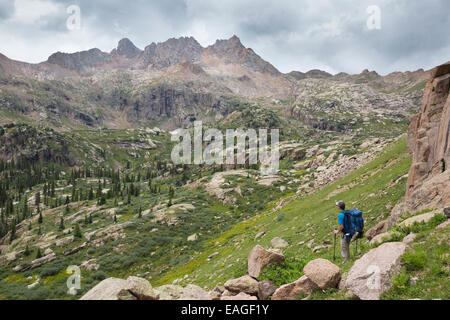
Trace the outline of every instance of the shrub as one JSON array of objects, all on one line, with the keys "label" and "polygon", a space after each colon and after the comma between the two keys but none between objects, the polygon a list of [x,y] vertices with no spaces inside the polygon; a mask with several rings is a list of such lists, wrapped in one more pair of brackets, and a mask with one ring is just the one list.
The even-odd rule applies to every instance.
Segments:
[{"label": "shrub", "polygon": [[408,271],[412,271],[421,270],[425,267],[426,263],[426,253],[423,251],[418,251],[414,253],[409,252],[404,254],[402,258]]},{"label": "shrub", "polygon": [[91,276],[94,280],[98,280],[101,281],[105,279],[106,279],[107,275],[102,271],[98,271],[96,272]]},{"label": "shrub", "polygon": [[410,278],[405,269],[403,269],[401,273],[397,275],[392,278],[392,284],[394,289],[397,290],[402,290],[406,289],[409,284],[410,280]]},{"label": "shrub", "polygon": [[59,273],[63,268],[63,266],[58,262],[49,264],[43,266],[41,270],[40,275],[42,278],[55,275]]},{"label": "shrub", "polygon": [[293,282],[299,279],[303,274],[303,267],[306,265],[307,261],[293,256],[286,258],[284,264],[280,265],[276,264],[267,266],[263,271],[259,278],[262,280],[270,280],[278,286],[280,286],[284,284]]}]

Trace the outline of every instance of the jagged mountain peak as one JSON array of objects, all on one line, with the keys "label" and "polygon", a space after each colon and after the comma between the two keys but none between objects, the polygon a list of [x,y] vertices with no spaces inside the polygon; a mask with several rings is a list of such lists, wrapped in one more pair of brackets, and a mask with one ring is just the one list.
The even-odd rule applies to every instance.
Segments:
[{"label": "jagged mountain peak", "polygon": [[99,67],[111,61],[110,54],[103,52],[99,48],[94,48],[89,50],[73,53],[69,53],[57,52],[53,54],[48,58],[47,62],[49,63],[58,65],[64,68],[79,71],[84,71],[88,69],[93,68]]},{"label": "jagged mountain peak", "polygon": [[133,42],[129,39],[128,38],[124,38],[119,41],[116,51],[116,53],[120,55],[125,56],[128,58],[133,58],[137,56],[143,52],[143,51],[136,47]]}]

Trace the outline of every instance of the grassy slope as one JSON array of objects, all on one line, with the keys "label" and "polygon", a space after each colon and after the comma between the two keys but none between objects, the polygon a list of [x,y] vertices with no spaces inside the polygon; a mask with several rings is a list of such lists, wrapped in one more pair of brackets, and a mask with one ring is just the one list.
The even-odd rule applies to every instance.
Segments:
[{"label": "grassy slope", "polygon": [[[234,226],[207,244],[207,250],[184,265],[173,268],[159,278],[152,281],[155,286],[170,283],[176,279],[180,279],[189,273],[189,281],[210,288],[231,278],[246,274],[247,256],[254,245],[260,244],[266,247],[270,246],[270,240],[277,236],[287,240],[291,246],[283,250],[289,262],[275,270],[269,270],[261,275],[261,279],[268,278],[280,284],[296,280],[302,273],[301,266],[308,261],[320,257],[332,260],[333,250],[324,250],[314,253],[305,244],[314,239],[313,247],[320,244],[325,240],[333,241],[332,231],[336,223],[336,215],[335,202],[341,199],[346,201],[349,207],[356,207],[364,211],[367,229],[388,215],[387,205],[393,205],[403,197],[406,180],[404,176],[409,170],[411,159],[406,150],[406,139],[402,137],[379,154],[375,160],[314,194],[303,197],[292,196],[296,199],[276,212],[271,208],[248,220]],[[369,249],[367,241],[361,240],[358,257],[353,256],[355,248],[352,246],[352,259],[341,268],[347,272],[354,260]],[[209,262],[206,258],[216,251],[220,254]],[[263,237],[255,240],[255,235],[262,231],[267,234]],[[339,252],[337,260],[340,264]]]}]

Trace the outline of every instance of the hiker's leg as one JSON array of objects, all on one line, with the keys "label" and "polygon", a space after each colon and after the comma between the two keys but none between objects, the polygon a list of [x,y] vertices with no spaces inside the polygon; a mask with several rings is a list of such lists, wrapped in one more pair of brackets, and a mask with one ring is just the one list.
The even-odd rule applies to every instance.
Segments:
[{"label": "hiker's leg", "polygon": [[344,260],[344,263],[349,257],[349,244],[346,240],[346,238],[344,234],[341,234],[341,254]]}]

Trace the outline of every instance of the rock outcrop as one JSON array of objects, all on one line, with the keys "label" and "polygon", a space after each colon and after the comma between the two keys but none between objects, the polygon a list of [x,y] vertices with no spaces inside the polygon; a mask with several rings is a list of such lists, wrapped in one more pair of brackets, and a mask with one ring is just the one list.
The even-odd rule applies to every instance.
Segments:
[{"label": "rock outcrop", "polygon": [[211,296],[204,290],[200,287],[192,284],[188,284],[184,289],[183,292],[180,297],[180,300],[211,300]]},{"label": "rock outcrop", "polygon": [[285,258],[283,254],[278,250],[271,249],[267,250],[261,246],[257,244],[252,250],[248,258],[248,273],[251,277],[256,278],[260,275],[260,273],[267,265],[276,263],[280,264],[284,262]]},{"label": "rock outcrop", "polygon": [[102,281],[80,298],[80,300],[159,300],[159,293],[155,291],[147,280],[142,278],[131,276],[126,280],[115,278],[109,278]]},{"label": "rock outcrop", "polygon": [[115,278],[109,278],[102,281],[90,290],[84,295],[79,300],[119,300],[118,295],[121,290],[126,286],[127,281],[123,279]]},{"label": "rock outcrop", "polygon": [[391,278],[400,272],[401,266],[401,256],[406,252],[407,244],[400,242],[391,242],[380,245],[376,248],[371,250],[355,262],[348,274],[345,286],[351,293],[360,299],[365,300],[378,300],[383,292],[387,291],[391,286]]},{"label": "rock outcrop", "polygon": [[118,294],[119,300],[159,300],[159,293],[155,292],[149,282],[145,279],[137,277],[132,276],[127,279],[124,287]]},{"label": "rock outcrop", "polygon": [[408,177],[405,201],[394,208],[390,223],[390,227],[398,221],[398,217],[406,211],[418,211],[430,208],[442,208],[450,203],[450,99],[449,95],[450,85],[450,62],[433,69],[425,88],[421,113],[412,117],[408,133],[408,148],[413,154],[413,162]]},{"label": "rock outcrop", "polygon": [[301,295],[309,295],[314,291],[319,289],[319,287],[305,275],[295,281],[295,282],[283,285],[275,291],[272,297],[272,300],[299,300]]},{"label": "rock outcrop", "polygon": [[256,296],[258,295],[259,287],[259,282],[248,275],[246,275],[239,278],[235,279],[228,280],[224,285],[225,288],[232,293],[237,294],[242,292],[251,295]]},{"label": "rock outcrop", "polygon": [[317,285],[320,289],[324,289],[335,288],[339,283],[341,276],[340,272],[340,268],[331,262],[325,259],[320,258],[311,261],[306,265],[303,270],[306,276]]},{"label": "rock outcrop", "polygon": [[272,239],[271,242],[270,241],[272,247],[278,249],[284,248],[289,246],[289,243],[283,239],[278,237],[276,237]]}]

